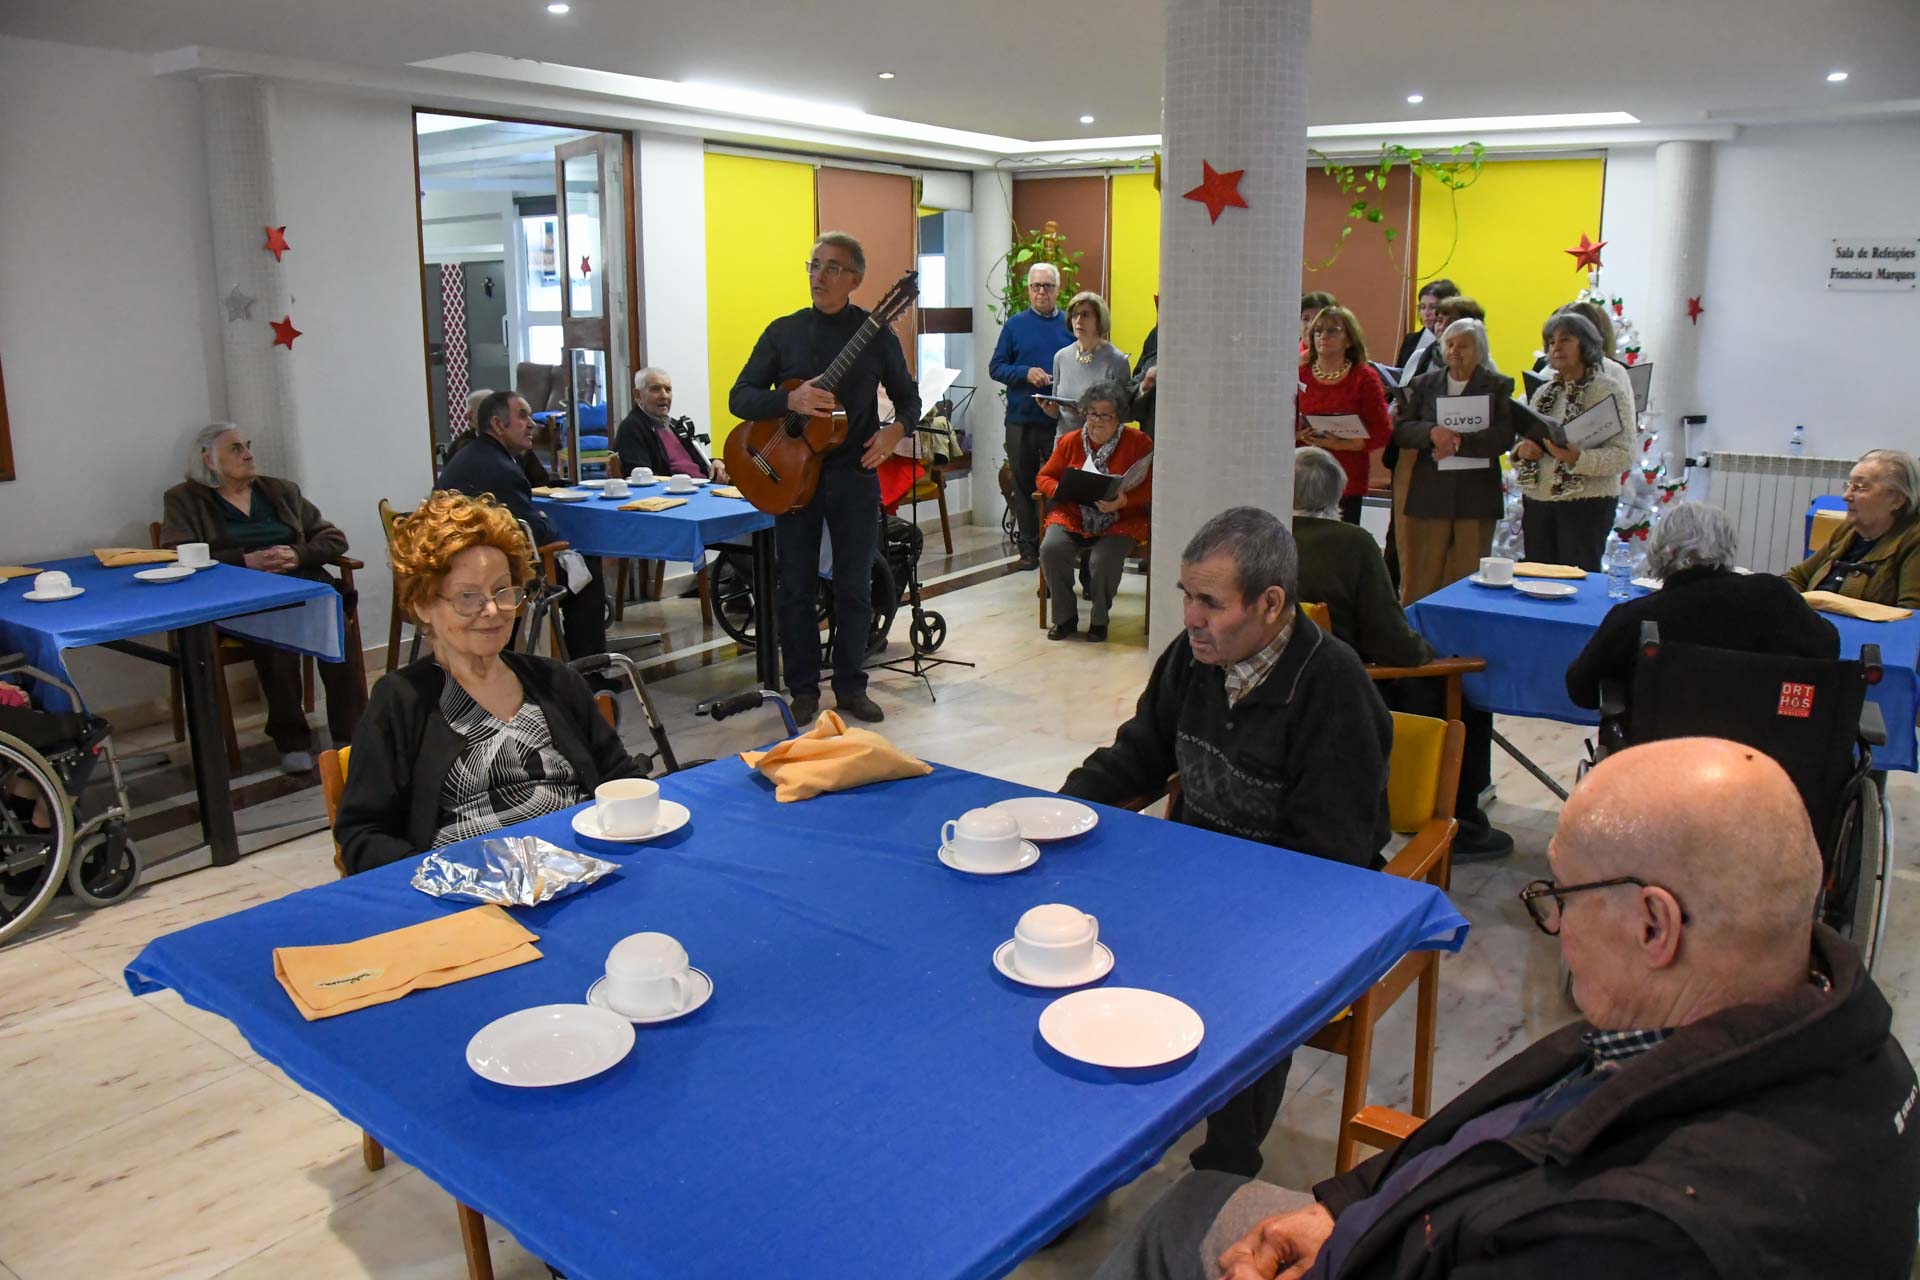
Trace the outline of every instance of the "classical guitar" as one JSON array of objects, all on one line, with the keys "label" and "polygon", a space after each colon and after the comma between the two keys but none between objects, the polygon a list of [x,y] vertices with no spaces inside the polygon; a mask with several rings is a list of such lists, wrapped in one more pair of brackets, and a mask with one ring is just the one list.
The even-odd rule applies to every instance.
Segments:
[{"label": "classical guitar", "polygon": [[[757,508],[769,514],[783,514],[806,506],[815,492],[824,455],[843,444],[848,430],[845,417],[839,414],[814,417],[790,411],[782,417],[737,425],[725,440],[724,457],[732,484]],[[823,374],[812,380],[818,386],[833,393],[870,342],[917,299],[917,271],[909,271],[887,292]],[[796,378],[782,383],[779,389],[787,393],[804,382]]]}]

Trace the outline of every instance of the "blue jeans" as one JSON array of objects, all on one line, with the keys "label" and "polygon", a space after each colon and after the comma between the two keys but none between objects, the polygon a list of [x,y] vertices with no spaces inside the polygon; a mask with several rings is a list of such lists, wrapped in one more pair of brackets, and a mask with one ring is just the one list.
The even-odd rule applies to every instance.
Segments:
[{"label": "blue jeans", "polygon": [[880,514],[878,475],[857,466],[825,466],[813,499],[801,510],[776,517],[775,536],[777,562],[779,639],[788,688],[794,694],[819,692],[821,644],[815,605],[818,584],[821,531],[824,526],[831,538],[835,628],[832,686],[837,697],[863,694],[868,682],[863,670],[872,611],[871,596],[872,565],[877,551]]}]

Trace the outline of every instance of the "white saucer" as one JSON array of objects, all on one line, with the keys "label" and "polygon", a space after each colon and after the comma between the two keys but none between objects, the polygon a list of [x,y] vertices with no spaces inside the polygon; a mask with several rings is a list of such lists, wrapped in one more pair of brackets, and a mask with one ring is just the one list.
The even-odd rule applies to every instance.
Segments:
[{"label": "white saucer", "polygon": [[1468,577],[1468,581],[1481,587],[1501,589],[1509,588],[1515,585],[1512,580],[1504,582],[1496,582],[1485,579],[1482,575],[1476,572]]},{"label": "white saucer", "polygon": [[586,488],[602,488],[609,482],[603,478],[601,479],[587,479],[579,482],[579,487]]},{"label": "white saucer", "polygon": [[1040,856],[1040,849],[1030,841],[1022,839],[1022,854],[1013,864],[999,868],[983,868],[959,860],[945,844],[940,845],[939,860],[951,869],[968,874],[984,876],[993,876],[1009,874],[1023,870],[1033,865]]},{"label": "white saucer", "polygon": [[697,483],[692,487],[687,489],[679,490],[663,485],[663,494],[667,496],[689,497],[700,492],[701,485]]},{"label": "white saucer", "polygon": [[583,1004],[552,1004],[520,1010],[487,1024],[470,1039],[466,1051],[467,1065],[482,1077],[507,1086],[542,1087],[571,1083],[592,1077],[620,1062],[632,1048],[635,1038],[632,1024],[615,1013]]},{"label": "white saucer", "polygon": [[643,480],[634,478],[630,476],[626,478],[630,487],[635,488],[647,487],[663,483],[661,479],[657,476],[651,479]]},{"label": "white saucer", "polygon": [[1001,974],[1011,980],[1025,985],[1043,988],[1060,989],[1082,986],[1102,979],[1113,969],[1114,955],[1105,944],[1096,941],[1094,958],[1088,968],[1080,974],[1062,978],[1041,978],[1025,975],[1014,967],[1013,958],[1015,940],[1009,939],[993,952],[993,964]]},{"label": "white saucer", "polygon": [[664,798],[660,799],[660,810],[657,824],[652,831],[639,835],[612,835],[601,831],[597,807],[591,805],[577,812],[570,822],[576,833],[586,838],[611,842],[628,843],[644,842],[677,831],[690,820],[690,811],[685,805]]},{"label": "white saucer", "polygon": [[1204,1022],[1192,1008],[1171,996],[1138,988],[1115,987],[1078,991],[1053,1001],[1040,1015],[1038,1029],[1048,1044],[1064,1055],[1093,1065],[1114,1068],[1145,1068],[1171,1063],[1192,1052],[1204,1037]]},{"label": "white saucer", "polygon": [[68,591],[59,593],[49,593],[31,590],[24,593],[23,598],[30,601],[41,602],[55,602],[70,599],[85,593],[85,588],[77,587],[72,587]]},{"label": "white saucer", "polygon": [[1632,585],[1651,591],[1660,591],[1663,587],[1663,580],[1658,578],[1644,577],[1635,577],[1631,579]]},{"label": "white saucer", "polygon": [[191,566],[175,564],[138,571],[132,576],[137,580],[160,583],[178,581],[193,575],[197,570]]},{"label": "white saucer", "polygon": [[575,489],[568,489],[564,490],[557,490],[547,495],[551,500],[559,502],[579,502],[587,500],[595,495],[584,491]]},{"label": "white saucer", "polygon": [[672,1021],[687,1016],[702,1007],[712,996],[714,985],[709,975],[696,968],[690,968],[689,972],[694,977],[692,997],[686,1008],[679,1011],[645,1016],[629,1016],[612,1007],[608,1002],[603,990],[606,979],[604,975],[592,984],[586,994],[586,1001],[595,1008],[605,1010],[626,1019],[633,1025],[653,1025]]},{"label": "white saucer", "polygon": [[1517,591],[1535,598],[1546,599],[1560,599],[1574,596],[1579,588],[1571,582],[1560,581],[1517,580],[1513,585]]},{"label": "white saucer", "polygon": [[1098,812],[1083,803],[1057,796],[1032,796],[1000,801],[987,807],[1014,815],[1020,825],[1020,835],[1028,841],[1051,841],[1075,837],[1092,830],[1098,823]]}]

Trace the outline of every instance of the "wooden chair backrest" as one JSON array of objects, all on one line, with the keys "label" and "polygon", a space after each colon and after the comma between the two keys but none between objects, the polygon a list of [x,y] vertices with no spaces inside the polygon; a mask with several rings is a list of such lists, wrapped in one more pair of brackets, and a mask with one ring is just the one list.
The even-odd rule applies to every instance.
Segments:
[{"label": "wooden chair backrest", "polygon": [[1315,623],[1323,633],[1332,634],[1330,612],[1328,605],[1322,602],[1301,602],[1300,607],[1309,619]]},{"label": "wooden chair backrest", "polygon": [[[350,746],[324,751],[318,756],[317,765],[330,829],[337,819],[337,811],[347,772]],[[343,877],[347,874],[339,844],[335,841],[334,864],[338,873]]]}]

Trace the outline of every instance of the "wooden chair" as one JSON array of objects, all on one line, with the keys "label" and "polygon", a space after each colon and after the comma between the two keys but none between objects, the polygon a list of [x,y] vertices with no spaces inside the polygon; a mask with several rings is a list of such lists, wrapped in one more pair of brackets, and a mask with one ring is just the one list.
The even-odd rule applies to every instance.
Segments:
[{"label": "wooden chair", "polygon": [[[1365,664],[1369,676],[1376,684],[1394,680],[1438,678],[1445,682],[1445,719],[1461,722],[1463,709],[1463,675],[1485,670],[1486,660],[1475,657],[1449,657],[1431,659],[1428,663],[1412,667],[1399,667]],[[1332,634],[1331,617],[1329,607],[1323,602],[1301,602],[1300,609],[1325,633]]]},{"label": "wooden chair", "polygon": [[[605,562],[615,566],[613,612],[614,620],[623,620],[630,572],[637,566],[637,572],[643,576],[639,584],[642,595],[657,601],[663,595],[665,562],[642,560],[634,561],[609,559]],[[704,626],[712,627],[713,621],[710,578],[707,566],[701,565],[695,569],[695,580]],[[644,575],[651,574],[650,587]]]},{"label": "wooden chair", "polygon": [[[390,608],[385,671],[390,673],[398,668],[403,612],[400,601],[397,578],[390,589]],[[397,510],[383,497],[377,505],[390,565],[395,528],[410,512]]]},{"label": "wooden chair", "polygon": [[[1049,625],[1050,594],[1047,587],[1044,566],[1037,571],[1037,587],[1039,627],[1044,631]],[[1140,540],[1132,555],[1141,559],[1145,567],[1145,586],[1150,599],[1151,593],[1151,565],[1150,540]],[[1033,496],[1037,509],[1036,527],[1044,531],[1047,503],[1045,495],[1036,492]],[[1076,558],[1076,564],[1087,554],[1083,549]]]},{"label": "wooden chair", "polygon": [[944,462],[927,466],[926,475],[919,479],[902,499],[900,505],[908,505],[914,502],[932,500],[937,504],[945,553],[950,556],[954,553],[945,488],[948,477],[955,474],[969,474],[971,466],[971,453],[961,453]]},{"label": "wooden chair", "polygon": [[[456,1200],[458,1225],[467,1262],[469,1280],[494,1280],[484,1216]],[[335,822],[349,764],[350,747],[321,752],[317,762],[330,828]],[[361,1139],[362,1162],[371,1173],[385,1168],[386,1156],[383,1145],[363,1129]],[[595,697],[596,707],[611,725],[614,721],[612,695],[603,693]],[[347,873],[339,846],[336,840],[334,859],[336,870],[344,878]]]}]

